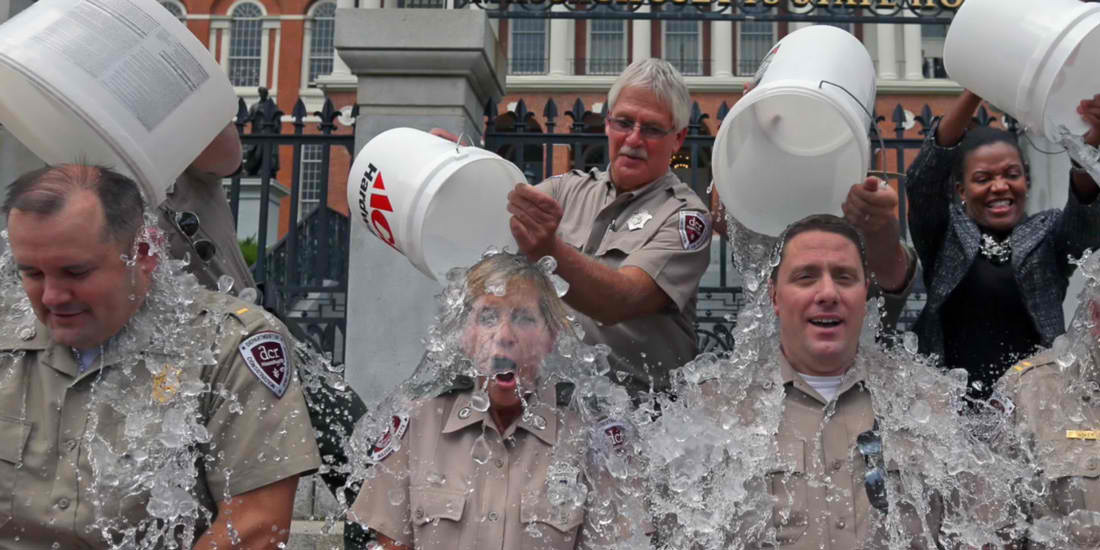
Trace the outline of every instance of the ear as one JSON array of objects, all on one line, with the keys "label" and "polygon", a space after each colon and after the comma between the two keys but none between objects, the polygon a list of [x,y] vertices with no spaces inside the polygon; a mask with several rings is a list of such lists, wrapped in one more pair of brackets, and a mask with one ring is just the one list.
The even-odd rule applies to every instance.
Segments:
[{"label": "ear", "polygon": [[685,127],[676,134],[676,141],[677,145],[676,149],[678,150],[682,147],[686,137],[688,131],[688,127]]},{"label": "ear", "polygon": [[151,251],[149,243],[143,242],[138,244],[137,265],[143,274],[150,277],[159,262],[159,257]]},{"label": "ear", "polygon": [[965,200],[965,189],[964,184],[960,181],[956,181],[955,187],[957,193],[961,199]]}]

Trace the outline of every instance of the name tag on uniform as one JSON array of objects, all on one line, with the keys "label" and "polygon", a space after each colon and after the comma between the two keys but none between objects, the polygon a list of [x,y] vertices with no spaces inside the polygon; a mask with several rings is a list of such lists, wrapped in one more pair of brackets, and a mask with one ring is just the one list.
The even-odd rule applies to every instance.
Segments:
[{"label": "name tag on uniform", "polygon": [[1096,430],[1066,430],[1066,439],[1089,440],[1097,440],[1100,435],[1100,431]]}]

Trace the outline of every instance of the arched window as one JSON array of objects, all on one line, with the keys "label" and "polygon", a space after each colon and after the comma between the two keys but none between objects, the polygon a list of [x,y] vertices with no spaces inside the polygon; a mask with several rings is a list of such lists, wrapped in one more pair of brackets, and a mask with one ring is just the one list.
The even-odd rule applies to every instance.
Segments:
[{"label": "arched window", "polygon": [[261,7],[254,3],[249,2],[236,5],[231,14],[228,66],[229,77],[234,86],[249,87],[260,86],[263,51],[262,45],[263,23],[262,19],[264,13]]},{"label": "arched window", "polygon": [[335,13],[336,7],[335,2],[320,2],[313,7],[307,19],[307,26],[305,35],[306,41],[305,50],[308,56],[308,66],[307,85],[313,87],[318,77],[330,74],[333,70]]},{"label": "arched window", "polygon": [[172,0],[164,0],[159,3],[174,16],[182,22],[186,20],[186,11],[184,6],[179,2]]}]

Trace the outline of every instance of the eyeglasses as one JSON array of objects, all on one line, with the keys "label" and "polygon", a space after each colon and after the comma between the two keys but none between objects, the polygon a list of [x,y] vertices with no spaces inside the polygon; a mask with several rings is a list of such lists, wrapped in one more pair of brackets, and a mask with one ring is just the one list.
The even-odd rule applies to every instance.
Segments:
[{"label": "eyeglasses", "polygon": [[210,240],[203,238],[196,239],[200,226],[200,219],[196,213],[189,211],[175,213],[175,223],[180,232],[185,235],[201,261],[208,262],[213,258],[216,253],[216,245]]},{"label": "eyeglasses", "polygon": [[864,483],[866,492],[871,505],[884,513],[888,511],[888,504],[886,484],[882,453],[882,442],[878,427],[877,419],[871,429],[857,435],[857,449],[864,459],[868,469],[864,476]]},{"label": "eyeglasses", "polygon": [[665,129],[655,125],[639,123],[629,119],[609,117],[607,120],[609,127],[613,130],[620,133],[629,133],[633,131],[635,127],[639,127],[642,138],[648,140],[654,140],[662,138],[673,132],[673,129]]}]

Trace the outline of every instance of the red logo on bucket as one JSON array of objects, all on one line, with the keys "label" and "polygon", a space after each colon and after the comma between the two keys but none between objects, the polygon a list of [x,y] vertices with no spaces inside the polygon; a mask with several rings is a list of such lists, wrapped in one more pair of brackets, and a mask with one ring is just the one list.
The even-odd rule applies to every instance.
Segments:
[{"label": "red logo on bucket", "polygon": [[361,215],[369,230],[378,237],[396,250],[401,251],[397,247],[390,223],[385,213],[394,213],[392,204],[387,195],[381,172],[373,164],[369,164],[361,180],[359,191],[359,207]]}]

